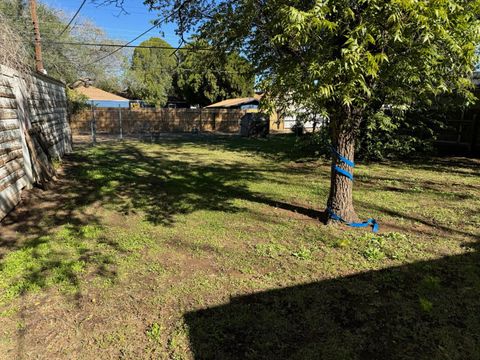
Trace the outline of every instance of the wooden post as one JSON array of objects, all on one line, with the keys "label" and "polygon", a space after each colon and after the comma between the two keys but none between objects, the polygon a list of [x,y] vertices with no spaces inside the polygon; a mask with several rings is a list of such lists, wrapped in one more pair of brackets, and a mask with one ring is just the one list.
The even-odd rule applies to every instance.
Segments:
[{"label": "wooden post", "polygon": [[120,136],[120,140],[123,140],[123,132],[122,117],[122,113],[120,105],[119,106],[119,120]]},{"label": "wooden post", "polygon": [[41,73],[46,74],[46,72],[44,68],[42,56],[41,39],[36,8],[36,0],[30,0],[30,8],[32,21],[34,29],[34,38],[35,56],[36,70]]},{"label": "wooden post", "polygon": [[96,143],[96,124],[95,111],[94,106],[92,101],[91,105],[92,113],[91,128],[92,144],[95,145]]}]

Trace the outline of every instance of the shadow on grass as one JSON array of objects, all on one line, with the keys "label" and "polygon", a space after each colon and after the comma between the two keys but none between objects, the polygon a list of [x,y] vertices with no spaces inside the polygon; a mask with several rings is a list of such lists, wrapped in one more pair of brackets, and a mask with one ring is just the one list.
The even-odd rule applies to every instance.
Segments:
[{"label": "shadow on grass", "polygon": [[417,215],[413,215],[410,213],[402,212],[394,210],[385,206],[381,206],[370,203],[362,202],[357,200],[356,204],[366,209],[372,209],[382,214],[388,215],[395,218],[400,219],[407,219],[425,225],[429,228],[433,230],[440,230],[449,234],[453,236],[457,235],[464,238],[465,237],[475,239],[477,239],[479,234],[478,233],[470,232],[450,226],[443,225],[431,219],[426,219],[421,217]]},{"label": "shadow on grass", "polygon": [[265,197],[261,194],[255,193],[250,193],[248,194],[238,194],[239,197],[249,201],[270,206],[270,207],[277,208],[289,211],[293,213],[301,214],[310,218],[326,224],[328,219],[327,214],[325,210],[320,211],[320,210],[309,208],[303,206],[287,203],[281,201],[275,200]]},{"label": "shadow on grass", "polygon": [[452,173],[457,175],[470,176],[480,176],[480,159],[461,157],[449,157],[445,158],[414,158],[407,161],[401,161],[389,162],[388,165],[393,167],[402,168],[406,166],[412,167],[418,169],[440,172]]},{"label": "shadow on grass", "polygon": [[247,138],[234,135],[227,136],[223,135],[206,135],[174,136],[162,138],[161,143],[167,141],[178,146],[184,146],[186,140],[192,144],[213,149],[221,149],[231,151],[249,153],[261,156],[266,158],[284,161],[312,160],[304,153],[295,147],[296,139],[295,134],[275,134],[265,138]]},{"label": "shadow on grass", "polygon": [[478,250],[463,255],[455,256],[341,278],[232,298],[228,304],[184,314],[195,359],[379,359],[478,359],[480,355],[480,255]]},{"label": "shadow on grass", "polygon": [[[0,245],[0,292],[0,303],[18,295],[53,284],[59,284],[74,291],[80,291],[79,278],[85,272],[111,281],[115,281],[118,258],[127,252],[118,238],[106,232],[102,225],[102,218],[93,209],[108,209],[125,216],[136,214],[151,224],[166,226],[174,225],[176,216],[202,210],[237,212],[242,210],[234,200],[248,199],[269,204],[270,200],[254,197],[248,189],[248,182],[260,179],[262,168],[218,161],[213,164],[196,161],[193,152],[189,157],[188,149],[183,149],[181,158],[175,157],[174,150],[166,155],[147,144],[130,142],[104,144],[69,156],[66,160],[63,175],[48,191],[35,190],[35,195],[26,205],[9,215],[2,224],[9,232],[11,236],[3,236]],[[165,146],[173,150],[182,144],[166,142]]]}]

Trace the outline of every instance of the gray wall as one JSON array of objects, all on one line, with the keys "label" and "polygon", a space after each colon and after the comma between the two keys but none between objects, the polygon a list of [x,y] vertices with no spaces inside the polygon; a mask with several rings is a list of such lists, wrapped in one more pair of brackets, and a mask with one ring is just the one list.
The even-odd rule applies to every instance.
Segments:
[{"label": "gray wall", "polygon": [[49,176],[44,171],[50,169],[52,161],[60,159],[67,153],[72,150],[71,139],[71,134],[67,118],[67,102],[64,84],[49,77],[41,75],[21,75],[17,72],[0,64],[0,221],[20,200],[22,191],[29,188],[36,182],[41,183]]}]

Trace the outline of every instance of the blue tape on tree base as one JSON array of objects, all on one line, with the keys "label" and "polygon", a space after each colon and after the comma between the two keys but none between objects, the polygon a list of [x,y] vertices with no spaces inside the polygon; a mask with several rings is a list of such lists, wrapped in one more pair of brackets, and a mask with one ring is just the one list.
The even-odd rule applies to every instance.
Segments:
[{"label": "blue tape on tree base", "polygon": [[[353,222],[348,222],[336,214],[331,208],[327,208],[327,211],[331,219],[342,222],[349,226],[359,228],[367,227],[371,226],[374,233],[378,233],[379,225],[375,219],[371,218],[364,222],[357,223]],[[355,163],[340,154],[337,150],[332,147],[332,152],[340,161],[353,168],[355,167]],[[346,177],[351,181],[353,181],[353,174],[341,168],[334,164],[333,169],[334,171]]]},{"label": "blue tape on tree base", "polygon": [[359,228],[367,227],[371,226],[374,233],[377,233],[379,229],[379,225],[377,221],[375,219],[371,218],[364,222],[358,223],[356,223],[348,222],[336,214],[329,207],[327,210],[330,218],[334,220],[339,221],[346,224],[347,225],[352,227]]}]

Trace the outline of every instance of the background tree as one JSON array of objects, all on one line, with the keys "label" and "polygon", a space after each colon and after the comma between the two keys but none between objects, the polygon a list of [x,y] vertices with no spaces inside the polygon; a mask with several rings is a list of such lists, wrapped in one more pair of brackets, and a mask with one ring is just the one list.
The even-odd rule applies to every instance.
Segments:
[{"label": "background tree", "polygon": [[131,67],[127,76],[129,91],[133,97],[147,101],[147,102],[160,107],[165,105],[169,96],[172,91],[172,83],[174,70],[176,66],[176,58],[174,54],[174,49],[165,41],[157,37],[153,37],[139,44],[142,46],[152,46],[165,47],[168,49],[160,49],[136,48],[133,55]]},{"label": "background tree", "polygon": [[180,51],[179,58],[180,63],[177,69],[174,82],[176,95],[191,104],[203,106],[229,98],[238,97],[245,97],[252,96],[254,92],[254,75],[252,65],[244,58],[236,52],[227,53],[215,50],[210,50],[207,41],[198,40],[185,47],[190,50]]},{"label": "background tree", "polygon": [[[91,47],[72,45],[67,43],[79,43],[83,42],[98,43],[106,42],[111,43],[116,43],[114,39],[109,39],[103,31],[90,21],[83,19],[71,26],[66,32],[59,36],[70,18],[70,15],[40,3],[38,3],[37,10],[42,38],[44,65],[48,74],[69,84],[80,78],[88,77],[94,80],[94,85],[108,85],[108,90],[120,91],[122,87],[122,71],[126,60],[127,52],[121,51],[101,61],[96,60],[111,52],[112,48]],[[22,0],[0,0],[0,14],[17,35],[26,48],[33,66],[33,38],[31,20],[27,2]]]},{"label": "background tree", "polygon": [[[470,79],[477,58],[475,52],[479,39],[480,0],[308,0],[189,0],[146,0],[147,4],[161,12],[175,15],[179,34],[197,31],[201,37],[217,48],[243,51],[254,64],[270,96],[274,97],[278,94],[288,94],[299,107],[313,105],[330,118],[332,146],[345,157],[353,161],[355,145],[361,124],[371,115],[382,112],[392,121],[396,121],[385,110],[405,111],[429,106],[434,98],[444,93],[457,93],[467,101],[472,100]],[[331,176],[331,186],[327,207],[348,222],[358,221],[352,202],[352,181],[334,170]],[[352,168],[334,157],[333,165],[350,172]]]},{"label": "background tree", "polygon": [[30,72],[32,64],[28,47],[24,44],[23,40],[16,30],[11,27],[6,17],[0,12],[0,64],[7,66],[23,73]]}]

